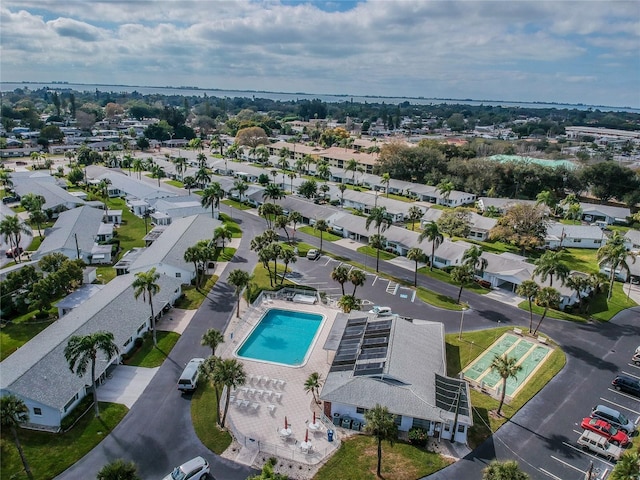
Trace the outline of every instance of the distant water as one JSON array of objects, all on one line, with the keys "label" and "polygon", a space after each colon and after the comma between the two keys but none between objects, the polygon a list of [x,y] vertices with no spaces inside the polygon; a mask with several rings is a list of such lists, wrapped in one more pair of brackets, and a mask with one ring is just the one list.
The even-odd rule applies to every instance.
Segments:
[{"label": "distant water", "polygon": [[533,163],[545,166],[553,167],[564,166],[567,168],[572,170],[576,168],[576,164],[574,162],[567,160],[558,160],[542,159],[531,157],[527,157],[516,155],[494,155],[487,158],[490,160],[497,161],[501,163],[512,162]]},{"label": "distant water", "polygon": [[461,104],[475,106],[489,106],[516,107],[539,109],[547,108],[584,110],[593,109],[598,109],[602,111],[615,111],[635,113],[640,113],[640,108],[604,106],[534,102],[521,102],[486,100],[458,99],[440,99],[432,98],[367,96],[347,95],[295,93],[237,90],[204,89],[192,87],[163,87],[124,85],[62,83],[55,82],[1,82],[0,87],[1,92],[13,91],[18,88],[28,88],[33,90],[45,87],[57,90],[73,90],[82,92],[87,91],[94,92],[98,90],[104,92],[125,92],[130,93],[135,91],[145,95],[153,94],[193,96],[202,96],[206,93],[209,97],[230,98],[238,97],[247,98],[264,98],[282,101],[309,100],[318,99],[328,103],[352,102],[357,103],[379,103],[396,104],[407,102],[417,105]]}]

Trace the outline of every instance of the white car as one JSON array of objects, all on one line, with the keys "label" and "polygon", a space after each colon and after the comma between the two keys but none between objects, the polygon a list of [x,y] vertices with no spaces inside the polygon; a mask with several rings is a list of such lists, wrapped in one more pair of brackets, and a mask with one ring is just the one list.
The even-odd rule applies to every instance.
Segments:
[{"label": "white car", "polygon": [[386,306],[374,306],[368,313],[377,315],[378,316],[388,316],[393,315],[391,308]]},{"label": "white car", "polygon": [[199,456],[192,459],[178,467],[177,467],[162,480],[199,480],[207,477],[210,472],[210,466],[206,459],[200,456]]},{"label": "white car", "polygon": [[313,260],[317,259],[320,255],[320,251],[317,249],[310,249],[307,253],[307,255],[306,255],[308,259]]}]

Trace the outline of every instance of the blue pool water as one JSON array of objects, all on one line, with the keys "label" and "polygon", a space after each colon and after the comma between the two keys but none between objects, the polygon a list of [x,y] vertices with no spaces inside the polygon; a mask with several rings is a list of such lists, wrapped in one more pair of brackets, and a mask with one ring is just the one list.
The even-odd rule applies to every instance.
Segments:
[{"label": "blue pool water", "polygon": [[298,366],[304,363],[310,347],[318,331],[323,319],[322,315],[287,310],[269,309],[263,316],[256,326],[237,351],[238,356],[247,359],[270,362],[292,366]]}]

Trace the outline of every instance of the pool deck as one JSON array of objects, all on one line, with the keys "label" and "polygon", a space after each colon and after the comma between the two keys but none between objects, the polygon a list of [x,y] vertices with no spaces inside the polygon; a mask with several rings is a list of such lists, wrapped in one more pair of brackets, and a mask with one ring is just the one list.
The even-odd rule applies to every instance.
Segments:
[{"label": "pool deck", "polygon": [[[304,384],[311,373],[317,372],[326,377],[335,353],[322,350],[338,311],[321,305],[309,305],[277,300],[272,300],[242,311],[241,318],[233,318],[225,333],[225,343],[220,346],[219,354],[224,358],[235,357],[236,352],[267,309],[275,308],[325,315],[324,320],[316,336],[305,364],[298,367],[290,367],[241,358],[247,376],[246,391],[239,389],[233,393],[236,402],[245,400],[248,405],[238,406],[235,402],[229,405],[228,424],[242,448],[236,460],[255,463],[255,456],[274,456],[305,465],[305,470],[323,463],[339,446],[339,441],[328,442],[326,429],[330,428],[334,430],[338,439],[344,432],[324,423],[319,431],[309,430],[309,439],[312,443],[312,453],[304,453],[299,446],[305,439],[305,430],[313,421],[313,411],[316,410],[317,422],[320,422],[321,407],[314,405],[312,395],[304,391]],[[280,437],[279,431],[284,427],[285,415],[293,433],[286,440]],[[270,396],[257,394],[259,390],[272,392]],[[267,383],[257,380],[257,376],[270,378]],[[253,455],[247,455],[246,449],[254,450]],[[273,379],[284,381],[273,384]],[[252,395],[250,388],[256,391]]]}]

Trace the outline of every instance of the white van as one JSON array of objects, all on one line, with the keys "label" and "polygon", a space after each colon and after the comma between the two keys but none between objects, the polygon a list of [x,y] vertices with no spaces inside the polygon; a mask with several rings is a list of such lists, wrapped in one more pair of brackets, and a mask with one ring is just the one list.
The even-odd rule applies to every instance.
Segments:
[{"label": "white van", "polygon": [[197,387],[198,379],[200,371],[199,366],[204,362],[204,358],[192,358],[188,363],[182,373],[178,382],[178,389],[184,392],[189,392],[194,391]]}]

